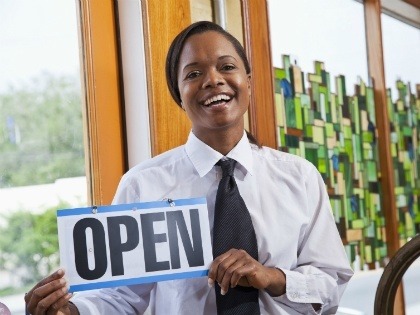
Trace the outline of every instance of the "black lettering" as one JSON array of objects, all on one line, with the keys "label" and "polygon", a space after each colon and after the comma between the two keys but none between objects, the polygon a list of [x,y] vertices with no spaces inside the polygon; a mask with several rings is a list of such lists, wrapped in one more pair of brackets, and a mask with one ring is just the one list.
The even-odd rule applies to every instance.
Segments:
[{"label": "black lettering", "polygon": [[165,221],[165,216],[163,212],[159,212],[157,213],[148,213],[140,215],[144,250],[145,268],[146,272],[166,270],[170,269],[169,261],[163,261],[159,262],[157,261],[155,243],[167,242],[167,237],[165,233],[159,234],[155,234],[153,227],[153,222],[158,221]]},{"label": "black lettering", "polygon": [[[130,251],[136,248],[139,243],[139,233],[138,224],[135,218],[128,216],[119,216],[115,217],[107,217],[108,229],[109,243],[111,264],[112,276],[124,275],[123,251],[124,252]],[[127,235],[127,241],[124,243],[122,243],[121,238],[121,225],[123,225],[126,227]]]},{"label": "black lettering", "polygon": [[191,228],[192,236],[192,242],[186,226],[186,223],[183,214],[181,210],[171,211],[166,213],[167,218],[168,234],[170,248],[171,264],[172,269],[180,269],[180,261],[177,229],[178,229],[190,268],[204,265],[204,260],[200,226],[198,209],[190,209]]},{"label": "black lettering", "polygon": [[[107,257],[104,227],[99,220],[92,218],[84,218],[76,223],[73,230],[73,234],[76,269],[80,277],[87,280],[92,280],[100,278],[105,274],[107,267]],[[93,247],[95,263],[95,268],[92,270],[89,269],[88,260],[88,254],[86,234],[86,229],[88,228],[92,229]]]}]

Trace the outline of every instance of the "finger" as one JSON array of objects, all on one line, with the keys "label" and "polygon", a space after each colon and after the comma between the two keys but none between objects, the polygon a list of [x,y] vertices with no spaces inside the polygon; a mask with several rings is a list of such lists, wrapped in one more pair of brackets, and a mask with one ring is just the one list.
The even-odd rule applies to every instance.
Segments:
[{"label": "finger", "polygon": [[245,262],[242,260],[237,260],[232,263],[224,272],[224,274],[222,280],[218,282],[220,286],[222,291],[222,295],[227,292],[230,287],[232,287],[231,285],[232,277],[235,273],[236,275],[236,270],[242,267]]},{"label": "finger", "polygon": [[209,268],[208,279],[209,286],[213,286],[216,280],[219,264],[228,257],[234,252],[236,251],[236,249],[232,249],[227,252],[223,254],[222,254],[215,258]]},{"label": "finger", "polygon": [[64,275],[65,274],[63,269],[58,269],[58,270],[40,281],[29,291],[26,294],[24,299],[27,304],[31,298],[33,291],[38,288],[52,281],[62,278]]},{"label": "finger", "polygon": [[60,291],[64,290],[67,292],[66,284],[66,280],[63,278],[59,278],[61,279],[54,280],[43,285],[33,290],[27,303],[27,307],[30,312],[33,313],[33,312],[37,307],[37,306],[41,300],[50,295],[57,296],[56,291]]},{"label": "finger", "polygon": [[230,283],[232,288],[237,286],[238,284],[242,286],[255,286],[259,282],[254,280],[256,279],[258,268],[255,263],[250,262],[252,263],[246,264],[236,269],[234,273],[231,278],[231,283]]},{"label": "finger", "polygon": [[[66,295],[67,295],[67,291],[68,291],[66,287],[59,288],[61,289],[55,291],[47,296],[37,303],[36,309],[35,310],[35,314],[45,314],[49,308],[56,304],[57,303]],[[33,292],[36,293],[36,291]],[[53,306],[56,307],[58,306]]]},{"label": "finger", "polygon": [[70,298],[74,295],[71,293],[67,293],[63,296],[57,301],[52,304],[51,305],[48,309],[47,315],[48,314],[55,314],[60,310],[63,308],[68,308]]},{"label": "finger", "polygon": [[220,263],[218,269],[216,278],[223,291],[226,292],[230,286],[231,278],[236,269],[248,263],[253,260],[247,253],[246,251],[242,250],[237,250]]},{"label": "finger", "polygon": [[222,281],[225,273],[228,268],[238,260],[239,260],[242,255],[239,250],[233,249],[235,250],[230,250],[224,254],[218,257],[215,261],[217,264],[217,268],[215,277],[215,281],[216,281],[220,284]]}]

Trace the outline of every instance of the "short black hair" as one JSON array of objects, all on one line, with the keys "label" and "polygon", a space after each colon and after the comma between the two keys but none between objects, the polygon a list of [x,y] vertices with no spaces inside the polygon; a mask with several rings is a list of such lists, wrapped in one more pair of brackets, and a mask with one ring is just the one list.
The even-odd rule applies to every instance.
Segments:
[{"label": "short black hair", "polygon": [[200,21],[190,25],[178,34],[172,42],[167,54],[166,63],[166,77],[168,88],[173,98],[178,105],[181,106],[181,99],[178,84],[178,69],[180,56],[184,45],[187,39],[193,35],[211,31],[215,31],[222,35],[231,43],[245,65],[246,74],[250,74],[251,71],[249,63],[244,49],[238,40],[232,35],[217,24],[209,21]]}]

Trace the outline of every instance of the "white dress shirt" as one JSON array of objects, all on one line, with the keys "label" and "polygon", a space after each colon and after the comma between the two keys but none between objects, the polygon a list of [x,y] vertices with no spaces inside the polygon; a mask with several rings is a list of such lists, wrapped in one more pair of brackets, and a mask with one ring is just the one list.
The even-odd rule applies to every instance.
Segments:
[{"label": "white dress shirt", "polygon": [[[242,139],[227,156],[238,161],[234,174],[240,192],[250,212],[257,237],[259,262],[266,266],[282,269],[286,276],[286,293],[278,297],[271,297],[265,290],[260,290],[259,301],[261,314],[335,314],[342,294],[353,273],[351,269],[333,218],[328,197],[323,180],[314,166],[303,158],[264,147],[260,148],[249,143],[245,133]],[[213,223],[215,198],[222,170],[214,164],[224,156],[201,141],[191,132],[186,144],[139,164],[126,173],[121,180],[113,203],[117,204],[198,197],[206,196],[211,232]],[[150,304],[152,314],[216,314],[215,293],[213,288],[208,288],[207,277],[191,279],[167,281],[150,284],[82,292],[75,295],[72,300],[82,314],[142,314]],[[315,311],[312,304],[320,304],[322,309]]]}]

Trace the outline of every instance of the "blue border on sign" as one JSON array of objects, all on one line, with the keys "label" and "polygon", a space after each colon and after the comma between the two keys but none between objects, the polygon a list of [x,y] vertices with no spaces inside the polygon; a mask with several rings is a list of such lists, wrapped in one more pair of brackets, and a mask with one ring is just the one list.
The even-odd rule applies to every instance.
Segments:
[{"label": "blue border on sign", "polygon": [[[97,206],[81,208],[69,209],[57,210],[57,217],[92,214],[92,210],[96,209],[96,214],[101,213],[132,210],[140,210],[158,208],[164,208],[171,207],[192,205],[201,204],[206,204],[206,200],[205,196],[200,198],[195,198],[183,199],[171,200],[171,203],[167,201],[144,202],[140,203],[122,204],[117,205],[101,206]],[[170,204],[173,203],[174,206]]]},{"label": "blue border on sign", "polygon": [[178,273],[162,275],[143,277],[127,279],[92,283],[77,285],[71,285],[69,288],[69,292],[74,292],[104,288],[133,285],[140,284],[152,283],[162,281],[183,279],[201,277],[207,276],[209,270],[205,269],[207,270],[203,270],[188,272]]}]

